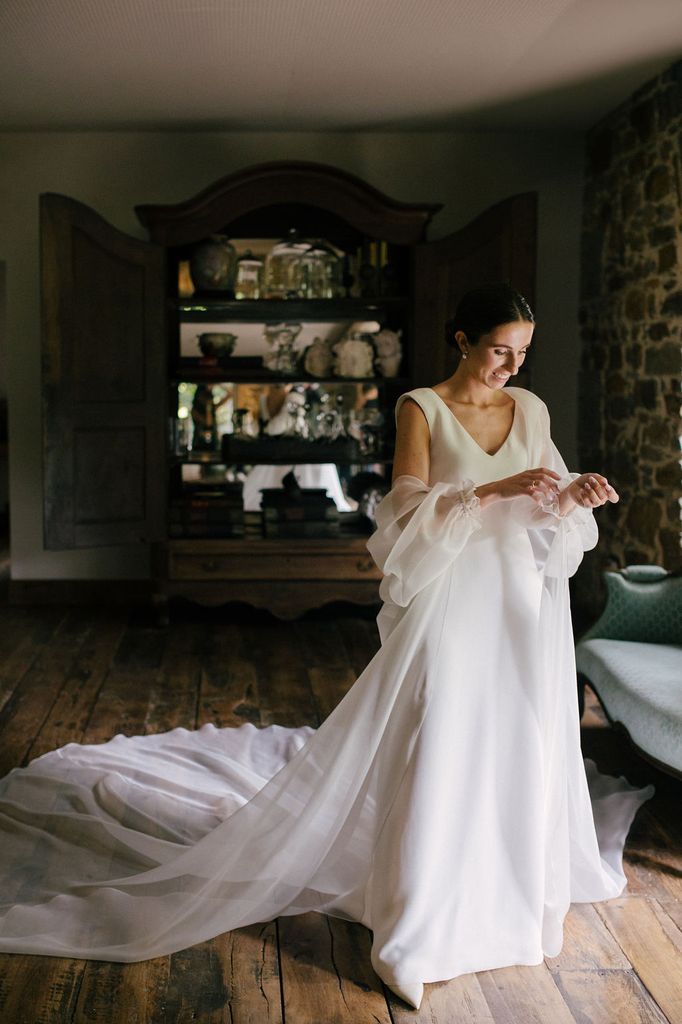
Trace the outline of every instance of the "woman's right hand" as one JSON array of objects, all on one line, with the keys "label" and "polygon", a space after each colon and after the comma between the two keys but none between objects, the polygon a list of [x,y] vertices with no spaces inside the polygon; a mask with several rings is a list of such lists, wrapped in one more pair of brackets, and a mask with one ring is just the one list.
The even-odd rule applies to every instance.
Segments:
[{"label": "woman's right hand", "polygon": [[528,496],[537,502],[558,497],[559,491],[557,483],[561,478],[559,474],[545,467],[533,468],[509,477],[476,487],[475,492],[479,499],[482,508],[495,501],[509,499],[521,496]]}]

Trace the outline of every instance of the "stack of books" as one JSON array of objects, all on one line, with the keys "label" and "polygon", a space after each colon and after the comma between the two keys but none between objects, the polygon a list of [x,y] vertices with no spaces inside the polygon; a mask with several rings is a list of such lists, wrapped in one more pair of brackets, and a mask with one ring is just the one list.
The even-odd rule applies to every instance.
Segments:
[{"label": "stack of books", "polygon": [[267,489],[262,490],[263,533],[265,537],[292,538],[306,537],[310,538],[335,536],[339,534],[340,515],[336,505],[324,489],[308,488],[300,488],[295,492],[288,491],[283,488]]},{"label": "stack of books", "polygon": [[173,538],[227,538],[244,536],[244,518],[242,488],[242,484],[227,484],[219,486],[187,489],[183,495],[171,499],[169,529],[169,535]]}]

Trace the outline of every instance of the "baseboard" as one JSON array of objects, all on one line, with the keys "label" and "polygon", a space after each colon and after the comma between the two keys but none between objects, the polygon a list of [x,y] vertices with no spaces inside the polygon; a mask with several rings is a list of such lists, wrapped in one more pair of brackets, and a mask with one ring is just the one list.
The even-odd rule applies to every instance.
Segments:
[{"label": "baseboard", "polygon": [[155,581],[148,579],[138,580],[69,580],[9,579],[8,602],[13,605],[78,605],[117,606],[148,605],[156,592]]}]

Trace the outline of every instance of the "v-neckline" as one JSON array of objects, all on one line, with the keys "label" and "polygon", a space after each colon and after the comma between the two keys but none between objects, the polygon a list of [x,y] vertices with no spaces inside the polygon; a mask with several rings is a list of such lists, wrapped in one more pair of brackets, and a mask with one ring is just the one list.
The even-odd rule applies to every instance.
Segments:
[{"label": "v-neckline", "polygon": [[476,440],[461,422],[450,407],[440,395],[432,388],[428,388],[442,404],[451,416],[455,422],[469,439],[481,452],[489,458],[495,458],[508,443],[513,432],[517,421],[517,409],[518,403],[516,399],[512,399],[514,407],[512,423],[508,433],[502,443],[495,452],[491,453],[486,451]]}]

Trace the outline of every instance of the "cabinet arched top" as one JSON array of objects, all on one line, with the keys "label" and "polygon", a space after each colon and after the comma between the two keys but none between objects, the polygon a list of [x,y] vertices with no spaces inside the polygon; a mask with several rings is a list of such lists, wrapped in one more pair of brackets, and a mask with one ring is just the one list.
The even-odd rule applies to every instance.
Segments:
[{"label": "cabinet arched top", "polygon": [[168,246],[189,244],[220,230],[229,228],[231,223],[262,208],[289,205],[314,207],[340,218],[361,234],[399,245],[410,245],[424,240],[427,225],[442,204],[409,204],[392,199],[354,175],[326,165],[310,162],[281,161],[251,166],[222,178],[187,201],[170,205],[142,205],[134,207],[139,220],[149,232],[152,241]]}]

